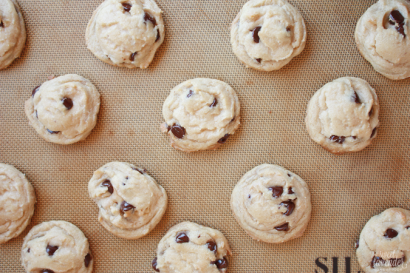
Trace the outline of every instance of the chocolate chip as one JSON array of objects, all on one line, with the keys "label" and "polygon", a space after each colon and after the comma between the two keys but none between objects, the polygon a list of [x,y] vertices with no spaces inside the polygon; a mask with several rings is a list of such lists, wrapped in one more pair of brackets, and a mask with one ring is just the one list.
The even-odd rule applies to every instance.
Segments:
[{"label": "chocolate chip", "polygon": [[32,97],[34,97],[34,96],[39,89],[41,85],[40,85],[36,87],[32,90]]},{"label": "chocolate chip", "polygon": [[289,173],[286,174],[290,177],[291,177],[291,174]]},{"label": "chocolate chip", "polygon": [[4,24],[3,21],[0,21],[0,27],[4,28]]},{"label": "chocolate chip", "polygon": [[150,15],[150,14],[145,12],[144,17],[144,21],[146,22],[148,21],[153,22],[151,23],[155,26],[157,25],[156,20],[155,18]]},{"label": "chocolate chip", "polygon": [[255,60],[259,63],[261,63],[262,59],[260,58],[259,58]]},{"label": "chocolate chip", "polygon": [[127,176],[124,178],[127,180],[130,178]]},{"label": "chocolate chip", "polygon": [[157,42],[160,38],[160,32],[158,28],[157,30],[157,34],[155,42]]},{"label": "chocolate chip", "polygon": [[402,15],[398,10],[394,10],[390,13],[389,18],[389,20],[390,24],[395,25],[397,22],[397,24],[401,24],[403,23],[405,19]]},{"label": "chocolate chip", "polygon": [[373,113],[373,106],[370,110],[368,116],[369,114],[369,118]]},{"label": "chocolate chip", "polygon": [[193,94],[193,90],[189,90],[189,92],[187,96],[187,98],[190,98]]},{"label": "chocolate chip", "polygon": [[214,99],[211,105],[210,106],[211,108],[216,106],[218,102],[217,98],[214,98]]},{"label": "chocolate chip", "polygon": [[38,113],[36,109],[36,117],[38,120]]},{"label": "chocolate chip", "polygon": [[152,265],[153,269],[157,272],[161,272],[160,271],[157,267],[157,257],[155,257],[152,261]]},{"label": "chocolate chip", "polygon": [[410,229],[410,226],[407,226],[406,229]]},{"label": "chocolate chip", "polygon": [[120,209],[122,213],[126,213],[124,212],[129,211],[136,208],[134,206],[130,204],[125,201],[124,200],[121,204]]},{"label": "chocolate chip", "polygon": [[406,37],[404,30],[404,26],[401,24],[395,27],[395,28],[397,32],[398,32],[405,37]]},{"label": "chocolate chip", "polygon": [[102,184],[102,186],[107,187],[109,192],[112,194],[114,191],[113,187],[110,181],[111,180],[106,179],[108,180],[105,180]]},{"label": "chocolate chip", "polygon": [[92,255],[91,257],[90,253],[89,253],[85,256],[84,261],[85,267],[89,267],[90,263],[92,259]]},{"label": "chocolate chip", "polygon": [[352,99],[353,101],[358,104],[361,104],[361,102],[357,93],[356,92],[355,90],[352,97]]},{"label": "chocolate chip", "polygon": [[125,12],[129,12],[132,6],[133,5],[131,5],[127,3],[122,3],[122,5],[124,9]]},{"label": "chocolate chip", "polygon": [[398,234],[398,232],[396,230],[392,229],[388,228],[390,229],[387,229],[384,235],[384,237],[391,239],[396,237]]},{"label": "chocolate chip", "polygon": [[355,243],[355,248],[357,249],[359,246],[359,241],[358,239]]},{"label": "chocolate chip", "polygon": [[66,110],[70,110],[73,106],[73,102],[72,99],[66,97],[65,96],[62,100],[63,105],[68,109]]},{"label": "chocolate chip", "polygon": [[282,213],[286,216],[287,216],[291,215],[294,210],[295,206],[295,204],[290,200],[286,201],[285,201],[279,204],[285,206],[287,209],[288,210],[284,213]]},{"label": "chocolate chip", "polygon": [[342,136],[340,136],[332,135],[330,138],[331,141],[341,144],[344,142],[346,137]]},{"label": "chocolate chip", "polygon": [[231,123],[235,120],[236,116],[235,118],[234,116],[230,122]]},{"label": "chocolate chip", "polygon": [[356,140],[358,138],[356,136],[352,136],[353,140]]},{"label": "chocolate chip", "polygon": [[252,31],[253,33],[253,39],[255,43],[259,43],[260,41],[260,39],[258,34],[261,29],[261,27],[259,26],[257,27]]},{"label": "chocolate chip", "polygon": [[49,256],[53,256],[56,251],[57,251],[59,247],[58,246],[54,246],[48,245],[47,244],[46,251]]},{"label": "chocolate chip", "polygon": [[216,241],[210,240],[207,242],[207,246],[209,250],[215,253],[217,252],[217,246],[215,242]]},{"label": "chocolate chip", "polygon": [[186,234],[182,232],[183,233],[178,233],[176,237],[176,242],[179,243],[187,243],[189,242],[189,238]]},{"label": "chocolate chip", "polygon": [[248,196],[248,199],[252,198],[251,197],[250,193]]},{"label": "chocolate chip", "polygon": [[215,263],[218,269],[223,269],[228,267],[228,262],[225,257],[223,259],[219,259],[215,261]]},{"label": "chocolate chip", "polygon": [[229,134],[225,134],[222,138],[218,140],[218,143],[223,144],[225,143],[230,136]]},{"label": "chocolate chip", "polygon": [[53,134],[57,134],[60,132],[58,131],[52,131],[48,129],[47,128],[48,133]]},{"label": "chocolate chip", "polygon": [[48,269],[44,269],[40,272],[43,273],[54,273],[54,271]]},{"label": "chocolate chip", "polygon": [[385,263],[385,259],[384,261],[381,257],[378,257],[374,256],[371,262],[371,268],[374,268],[375,263],[377,265],[383,264]]},{"label": "chocolate chip", "polygon": [[370,138],[372,138],[376,135],[377,129],[378,128],[374,128],[372,131]]},{"label": "chocolate chip", "polygon": [[134,61],[135,60],[135,56],[139,53],[137,52],[135,52],[131,54],[130,57],[130,61]]},{"label": "chocolate chip", "polygon": [[28,248],[27,252],[30,253],[30,248]]},{"label": "chocolate chip", "polygon": [[288,26],[286,29],[287,32],[290,32],[291,30],[290,26],[289,28]]},{"label": "chocolate chip", "polygon": [[390,263],[391,268],[392,267],[396,267],[400,265],[404,262],[404,257],[400,258],[393,258],[389,259]]},{"label": "chocolate chip", "polygon": [[294,192],[291,186],[290,188],[289,186],[288,190],[288,194],[293,194]]},{"label": "chocolate chip", "polygon": [[171,128],[171,132],[173,133],[175,137],[180,138],[180,139],[184,137],[186,132],[185,128],[177,124],[174,124]]},{"label": "chocolate chip", "polygon": [[279,187],[273,187],[267,188],[272,191],[272,196],[275,198],[277,198],[281,196],[283,192],[283,187],[277,186]]},{"label": "chocolate chip", "polygon": [[281,231],[288,231],[289,229],[289,223],[285,223],[285,224],[278,226],[275,227],[276,230]]}]

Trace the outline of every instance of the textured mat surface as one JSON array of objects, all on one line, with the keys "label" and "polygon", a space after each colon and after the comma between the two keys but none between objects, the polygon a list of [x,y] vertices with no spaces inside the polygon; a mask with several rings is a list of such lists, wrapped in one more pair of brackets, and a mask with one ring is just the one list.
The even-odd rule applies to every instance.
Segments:
[{"label": "textured mat surface", "polygon": [[[67,220],[81,228],[89,239],[95,262],[95,272],[152,272],[151,263],[158,242],[170,227],[186,219],[218,229],[225,234],[233,249],[233,256],[230,260],[230,272],[275,272],[279,273],[320,272],[359,272],[354,245],[363,226],[371,216],[393,206],[409,209],[409,182],[410,168],[409,151],[410,107],[409,80],[391,81],[376,73],[357,51],[354,40],[354,31],[357,20],[375,0],[290,0],[301,11],[307,25],[308,39],[304,52],[279,71],[267,73],[246,69],[233,54],[230,45],[230,24],[246,1],[192,0],[156,0],[164,13],[166,39],[148,70],[118,68],[102,63],[87,50],[84,39],[86,26],[94,10],[103,0],[19,0],[25,18],[28,37],[22,56],[0,74],[0,162],[14,165],[24,173],[35,187],[38,201],[32,223],[23,234],[0,247],[0,272],[24,272],[20,262],[20,250],[24,236],[33,225],[50,220]],[[234,186],[244,173],[262,163],[278,164],[300,175],[309,184],[313,208],[311,220],[304,237],[279,245],[260,243],[253,240],[236,224],[229,207],[230,196]],[[241,104],[242,126],[219,150],[187,154],[173,150],[159,128],[162,121],[162,104],[172,88],[183,81],[198,77],[216,78],[225,81],[237,91]],[[311,95],[326,83],[342,76],[353,76],[365,79],[376,89],[381,105],[381,127],[373,144],[362,152],[340,156],[330,154],[310,140],[304,125],[306,107]],[[88,198],[87,185],[94,171],[106,163],[114,160],[133,163],[146,169],[169,193],[169,206],[161,223],[146,237],[133,241],[118,238],[106,231],[97,221],[98,207]],[[62,75],[76,73],[90,79],[101,93],[102,103],[97,126],[86,140],[78,144],[63,146],[48,143],[41,139],[29,125],[24,112],[24,103],[30,96],[32,89],[52,75]]]}]

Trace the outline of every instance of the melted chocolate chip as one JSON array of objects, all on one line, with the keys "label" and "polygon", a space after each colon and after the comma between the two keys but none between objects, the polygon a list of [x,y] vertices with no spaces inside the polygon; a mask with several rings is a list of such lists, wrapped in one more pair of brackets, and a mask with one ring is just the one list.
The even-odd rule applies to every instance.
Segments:
[{"label": "melted chocolate chip", "polygon": [[153,269],[157,272],[161,272],[160,271],[157,267],[157,257],[155,257],[152,261],[152,265]]},{"label": "melted chocolate chip", "polygon": [[400,265],[404,262],[404,257],[400,258],[393,258],[389,259],[390,263],[391,268],[392,267],[396,267]]},{"label": "melted chocolate chip", "polygon": [[134,61],[135,60],[135,56],[139,53],[137,52],[135,52],[131,54],[130,57],[130,61]]},{"label": "melted chocolate chip", "polygon": [[211,105],[209,106],[212,108],[216,106],[218,102],[217,98],[214,98],[214,99]]},{"label": "melted chocolate chip", "polygon": [[273,187],[267,188],[272,191],[272,195],[274,198],[278,198],[282,195],[283,191],[283,187],[277,186],[279,187]]},{"label": "melted chocolate chip", "polygon": [[354,91],[352,98],[353,101],[358,104],[361,104],[361,102],[357,93]]},{"label": "melted chocolate chip", "polygon": [[253,33],[253,39],[255,43],[259,43],[260,41],[260,39],[258,34],[261,29],[261,27],[259,26],[257,27],[252,31]]},{"label": "melted chocolate chip", "polygon": [[44,269],[40,272],[43,273],[54,273],[54,271],[48,269]]},{"label": "melted chocolate chip", "polygon": [[181,139],[182,138],[185,136],[186,132],[185,128],[177,124],[175,124],[171,127],[170,131],[171,129],[171,131],[174,135],[176,137]]},{"label": "melted chocolate chip", "polygon": [[358,239],[355,243],[355,248],[357,249],[359,246],[359,241]]},{"label": "melted chocolate chip", "polygon": [[291,215],[294,210],[295,206],[295,204],[290,200],[286,201],[285,201],[279,204],[285,206],[287,209],[288,210],[284,213],[282,213],[286,216],[287,216]]},{"label": "melted chocolate chip", "polygon": [[217,246],[215,242],[216,241],[210,240],[207,242],[207,246],[209,250],[215,253],[217,252]]},{"label": "melted chocolate chip", "polygon": [[157,42],[160,38],[160,32],[158,28],[157,30],[157,34],[155,42]]},{"label": "melted chocolate chip", "polygon": [[223,144],[225,143],[230,136],[229,134],[225,134],[222,138],[218,140],[218,143]]},{"label": "melted chocolate chip", "polygon": [[57,251],[59,247],[58,246],[54,246],[48,245],[47,244],[46,251],[49,256],[53,256],[56,251]]},{"label": "melted chocolate chip", "polygon": [[85,256],[84,261],[85,267],[89,267],[90,263],[92,259],[92,255],[91,257],[90,253],[89,253]]},{"label": "melted chocolate chip", "polygon": [[255,60],[259,63],[261,63],[262,59],[260,58],[256,59]]},{"label": "melted chocolate chip", "polygon": [[377,129],[378,128],[374,128],[372,131],[370,138],[372,138],[376,135]]},{"label": "melted chocolate chip", "polygon": [[223,269],[228,267],[228,262],[225,257],[223,259],[219,259],[215,261],[215,263],[218,269]]},{"label": "melted chocolate chip", "polygon": [[58,131],[52,131],[48,129],[47,128],[48,133],[53,134],[57,134],[60,132]]},{"label": "melted chocolate chip", "polygon": [[331,141],[341,144],[344,142],[346,137],[342,136],[340,136],[332,135],[330,138]]},{"label": "melted chocolate chip", "polygon": [[131,5],[127,3],[122,3],[123,8],[125,12],[129,12],[131,9],[132,5]]},{"label": "melted chocolate chip", "polygon": [[73,106],[73,102],[72,99],[66,97],[65,96],[62,100],[63,105],[68,109],[66,110],[70,110]]},{"label": "melted chocolate chip", "polygon": [[150,15],[150,14],[145,12],[144,16],[144,20],[145,22],[149,21],[155,26],[157,25],[156,20],[155,18]]},{"label": "melted chocolate chip", "polygon": [[374,256],[371,262],[371,268],[374,268],[375,264],[377,265],[381,265],[385,263],[385,259],[384,261],[381,257],[378,257]]},{"label": "melted chocolate chip", "polygon": [[189,90],[189,92],[187,96],[187,98],[190,98],[193,94],[193,90]]},{"label": "melted chocolate chip", "polygon": [[288,190],[288,194],[293,194],[294,192],[291,186],[290,188],[289,186]]},{"label": "melted chocolate chip", "polygon": [[121,204],[120,209],[122,213],[126,213],[124,212],[129,211],[136,208],[134,206],[130,204],[125,201],[124,200]]},{"label": "melted chocolate chip", "polygon": [[289,223],[285,223],[285,224],[278,226],[275,227],[276,230],[281,231],[288,231],[289,229]]},{"label": "melted chocolate chip", "polygon": [[3,21],[0,21],[0,27],[4,28],[4,24]]},{"label": "melted chocolate chip", "polygon": [[189,241],[189,237],[184,233],[178,233],[176,237],[176,242],[179,243],[188,243]]},{"label": "melted chocolate chip", "polygon": [[406,36],[404,30],[404,26],[401,24],[395,27],[395,28],[397,32],[398,32],[405,37]]},{"label": "melted chocolate chip", "polygon": [[105,180],[102,184],[102,186],[107,187],[109,192],[112,194],[114,191],[113,187],[110,181],[111,180],[106,179],[108,180]]},{"label": "melted chocolate chip", "polygon": [[32,90],[32,96],[33,98],[35,94],[36,94],[40,87],[40,85],[36,87]]},{"label": "melted chocolate chip", "polygon": [[398,232],[396,230],[392,229],[388,228],[390,229],[387,229],[384,235],[384,237],[391,239],[396,237],[398,234]]},{"label": "melted chocolate chip", "polygon": [[397,24],[401,24],[403,23],[405,19],[402,15],[398,10],[394,10],[390,13],[389,18],[389,20],[390,24],[395,25],[397,22]]}]

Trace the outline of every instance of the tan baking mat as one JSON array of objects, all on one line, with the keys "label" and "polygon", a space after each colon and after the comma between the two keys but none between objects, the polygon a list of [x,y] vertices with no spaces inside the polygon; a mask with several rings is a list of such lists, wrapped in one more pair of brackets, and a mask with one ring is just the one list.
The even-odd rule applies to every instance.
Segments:
[{"label": "tan baking mat", "polygon": [[[229,26],[246,0],[156,0],[164,12],[166,39],[148,70],[118,68],[102,63],[86,49],[84,36],[88,20],[102,0],[19,0],[25,19],[28,37],[24,54],[7,69],[0,72],[0,162],[14,165],[25,173],[36,189],[38,201],[32,223],[23,234],[0,247],[0,272],[25,272],[20,264],[20,248],[24,237],[33,225],[50,220],[67,220],[78,226],[89,239],[95,262],[95,272],[152,272],[151,263],[158,242],[170,227],[182,221],[188,220],[218,229],[225,234],[233,249],[233,256],[230,260],[230,272],[359,272],[359,268],[355,254],[354,244],[363,226],[371,216],[393,206],[410,209],[409,196],[409,148],[410,110],[409,80],[391,81],[377,74],[357,51],[353,36],[356,23],[361,15],[376,0],[290,0],[301,12],[308,28],[308,40],[305,50],[287,66],[276,72],[264,73],[244,68],[231,52]],[[313,208],[311,220],[304,237],[278,245],[255,242],[234,221],[229,206],[231,190],[244,173],[261,163],[273,163],[281,165],[305,178],[311,191]],[[160,133],[159,127],[162,120],[162,104],[172,88],[183,81],[199,76],[224,80],[237,91],[241,104],[242,125],[237,133],[219,150],[188,154],[171,149],[166,136]],[[309,139],[304,123],[306,105],[313,93],[326,83],[342,76],[355,76],[365,79],[376,89],[381,105],[381,126],[376,139],[370,147],[361,152],[340,156],[330,154]],[[105,230],[97,221],[98,207],[88,198],[87,185],[95,169],[111,161],[121,161],[133,163],[146,169],[169,193],[169,205],[163,220],[149,235],[134,241],[117,238]],[[100,91],[102,100],[98,123],[91,135],[83,142],[66,147],[43,141],[28,124],[24,111],[24,101],[30,97],[32,89],[52,75],[62,75],[76,73],[90,79]]]}]

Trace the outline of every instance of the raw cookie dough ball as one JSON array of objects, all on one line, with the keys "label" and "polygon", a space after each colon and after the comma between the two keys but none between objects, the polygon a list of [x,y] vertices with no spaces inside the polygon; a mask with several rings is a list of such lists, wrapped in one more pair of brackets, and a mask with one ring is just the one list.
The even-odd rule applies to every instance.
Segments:
[{"label": "raw cookie dough ball", "polygon": [[24,20],[18,4],[15,0],[0,0],[0,70],[7,68],[15,59],[19,57],[24,47],[26,39],[26,32]]},{"label": "raw cookie dough ball", "polygon": [[327,150],[335,154],[340,154],[359,151],[371,144],[372,140],[376,137],[377,133],[376,129],[379,124],[378,116],[379,114],[379,105],[377,96],[374,89],[364,80],[357,78],[345,77],[336,80],[327,84],[317,91],[311,99],[307,108],[307,115],[305,120],[308,132],[311,138]]},{"label": "raw cookie dough ball", "polygon": [[35,192],[32,186],[21,172],[12,166],[0,163],[0,244],[4,243],[17,236],[26,228],[29,223],[34,212],[34,206],[36,202]]},{"label": "raw cookie dough ball", "polygon": [[235,218],[238,223],[253,239],[270,243],[281,243],[302,236],[309,222],[311,213],[311,207],[310,194],[306,183],[297,175],[277,165],[263,164],[246,173],[237,184],[232,193],[230,204]]},{"label": "raw cookie dough ball", "polygon": [[89,247],[88,240],[80,229],[71,223],[63,221],[52,221],[48,222],[44,222],[32,228],[25,238],[22,246],[21,255],[22,264],[26,272],[51,273],[63,272],[66,273],[88,273],[92,272],[93,266],[93,261]]},{"label": "raw cookie dough ball", "polygon": [[94,11],[93,15],[88,24],[86,32],[86,41],[88,49],[99,59],[106,63],[116,66],[131,68],[147,68],[153,59],[158,47],[162,44],[165,34],[161,10],[153,0],[106,0]]},{"label": "raw cookie dough ball", "polygon": [[161,125],[161,130],[169,135],[172,147],[185,152],[192,152],[200,150],[215,149],[226,142],[229,136],[233,134],[240,124],[240,104],[236,92],[229,85],[224,82],[217,80],[201,78],[197,78],[182,83],[174,88],[164,103],[163,108],[163,116],[166,122]]},{"label": "raw cookie dough ball", "polygon": [[157,250],[157,256],[152,262],[152,266],[155,271],[163,273],[217,273],[226,272],[228,268],[228,264],[227,255],[231,255],[231,251],[227,240],[223,234],[217,230],[190,222],[183,222],[172,227],[160,241]]},{"label": "raw cookie dough ball", "polygon": [[301,53],[304,49],[307,37],[304,21],[299,11],[285,0],[251,0],[245,4],[233,22],[231,28],[231,42],[234,53],[239,59],[243,63],[248,67],[263,71],[267,71],[278,70],[290,62],[293,58]]},{"label": "raw cookie dough ball", "polygon": [[78,75],[72,74],[58,77],[48,81],[37,87],[32,92],[32,96],[25,104],[25,111],[30,123],[41,137],[47,141],[59,144],[71,144],[83,140],[89,135],[96,124],[100,105],[100,95],[95,86],[88,80]]},{"label": "raw cookie dough ball", "polygon": [[410,211],[399,208],[390,208],[378,215],[372,217],[367,223],[361,232],[357,250],[356,251],[359,263],[363,270],[367,273],[391,272],[406,273],[410,272]]},{"label": "raw cookie dough ball", "polygon": [[358,49],[364,58],[371,63],[375,70],[391,80],[398,80],[410,77],[410,53],[409,20],[410,2],[407,0],[380,0],[368,9],[359,20],[356,27],[355,38]]},{"label": "raw cookie dough ball", "polygon": [[88,187],[89,195],[97,204],[100,210],[98,220],[108,231],[119,237],[127,239],[137,239],[146,235],[159,223],[167,207],[167,195],[163,187],[157,184],[155,180],[145,172],[146,170],[138,168],[131,164],[118,162],[112,162],[105,165],[96,171],[90,181]]}]

